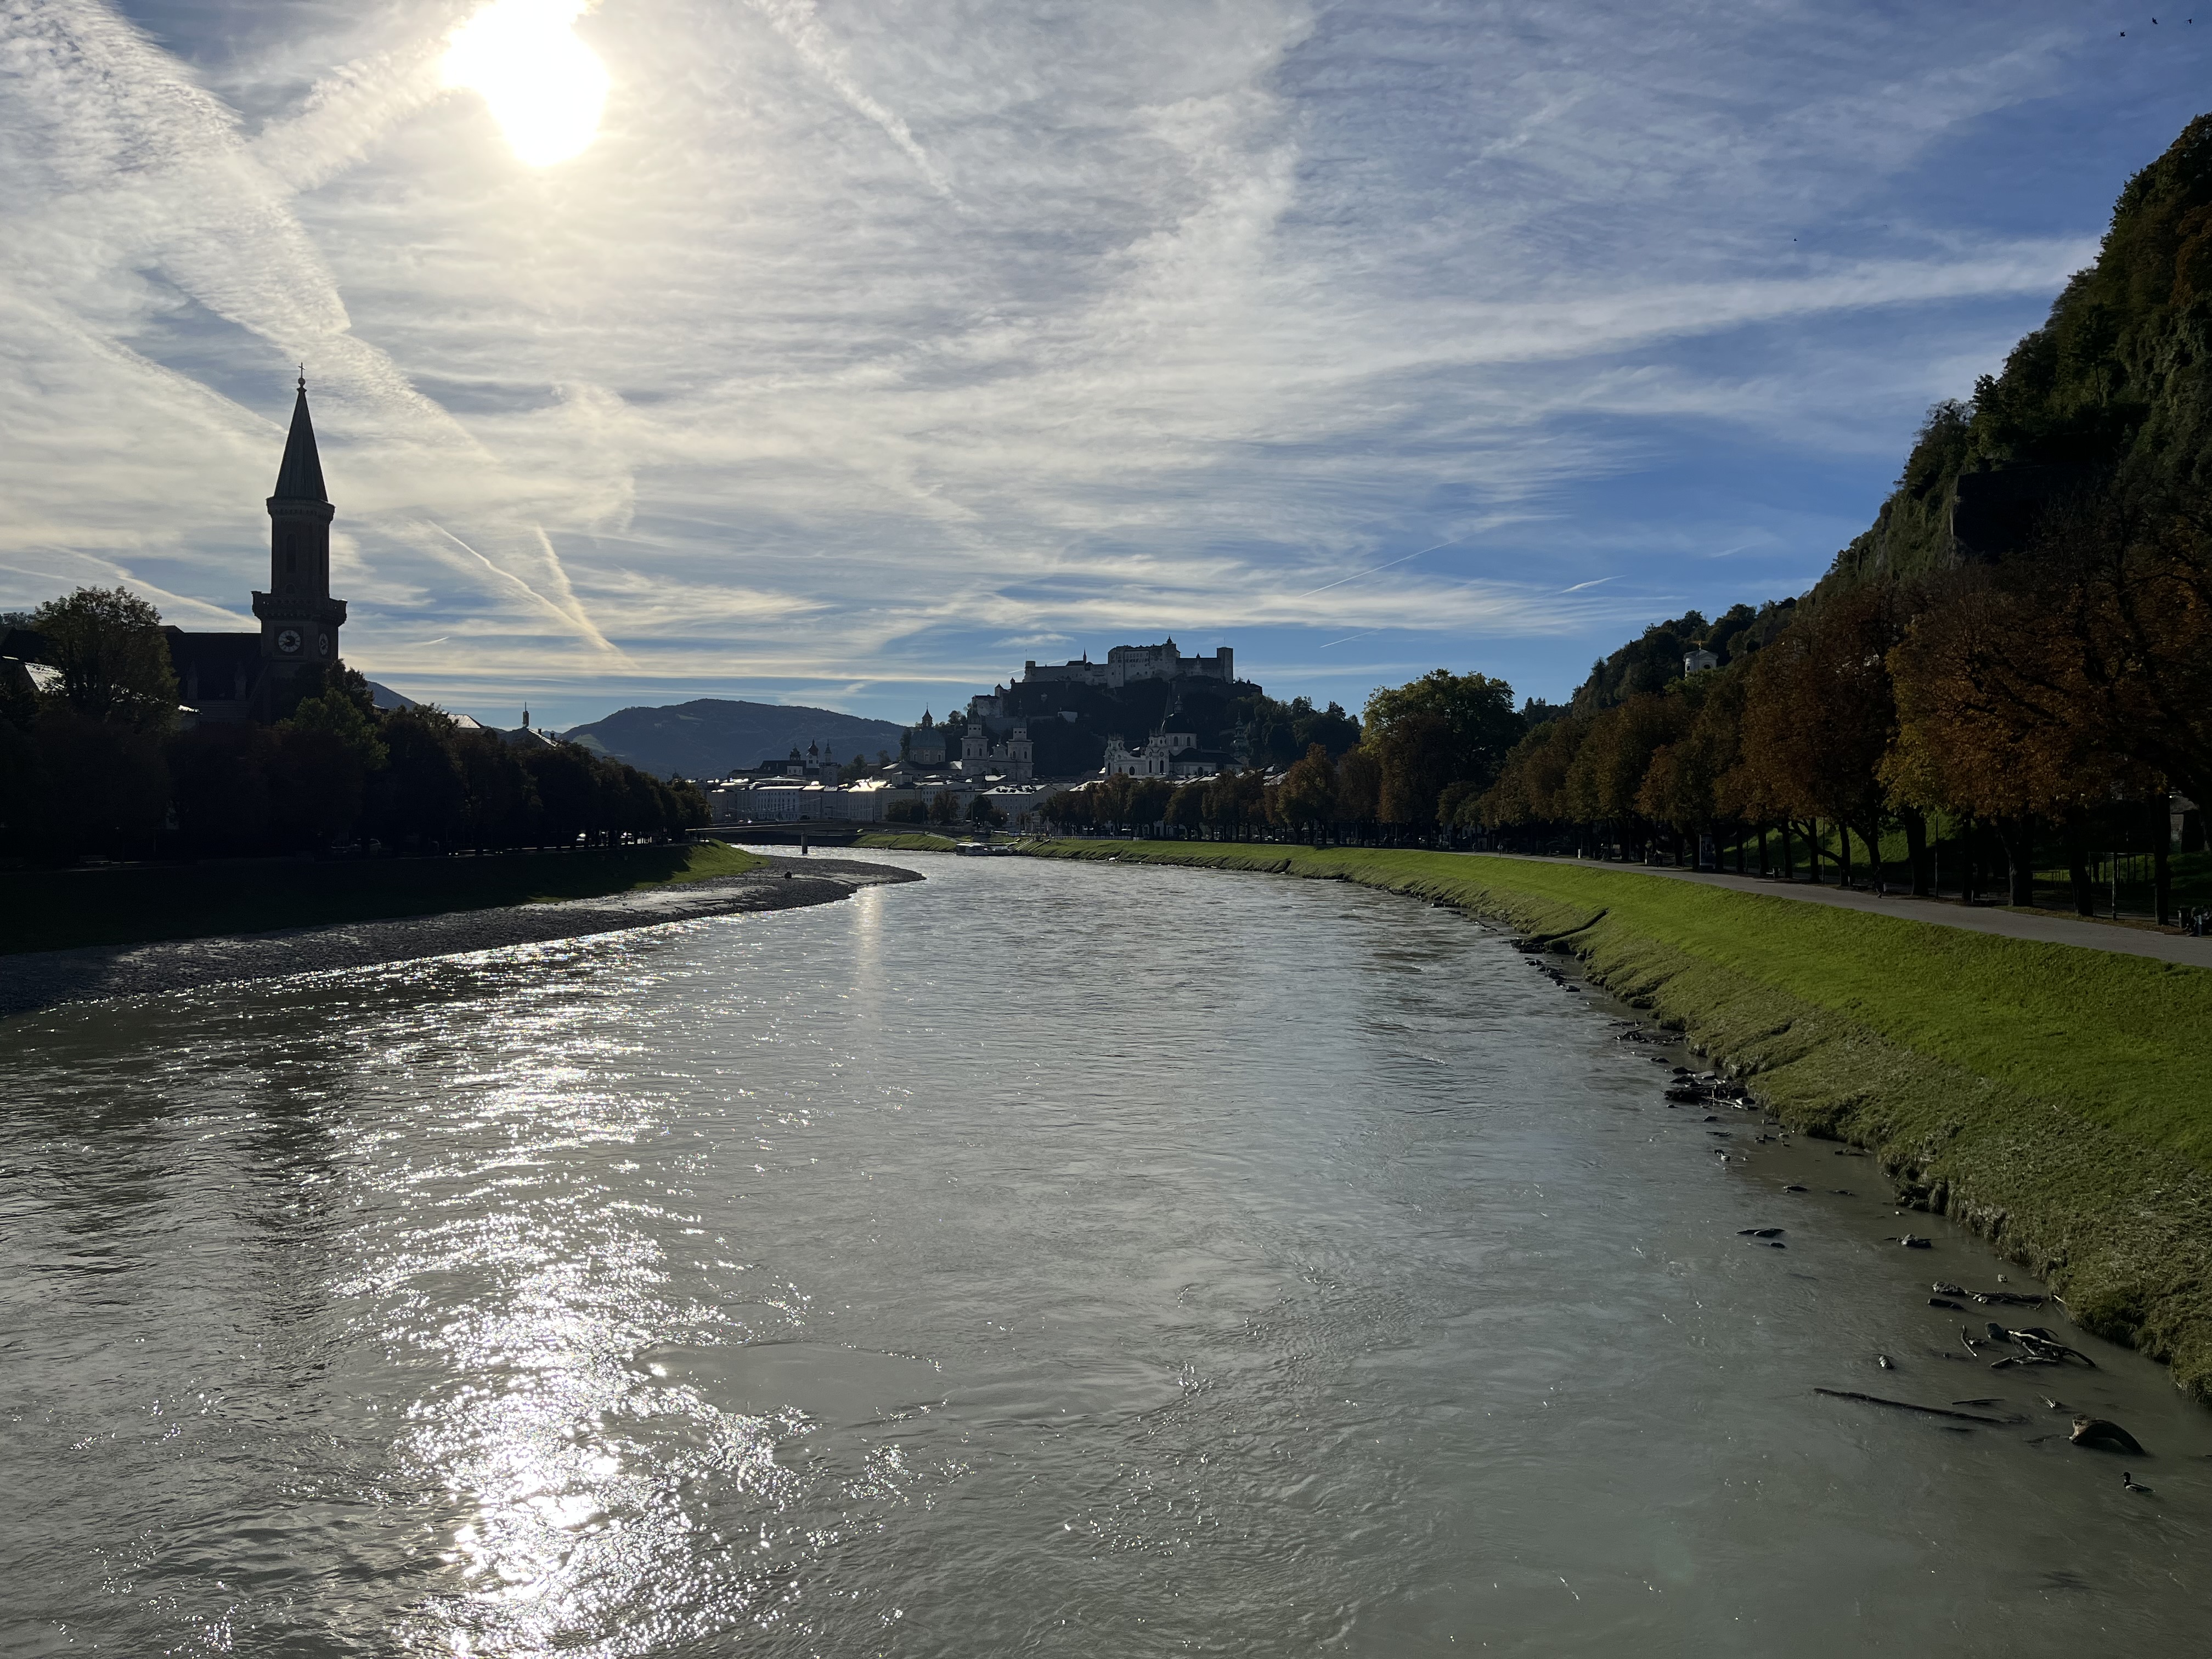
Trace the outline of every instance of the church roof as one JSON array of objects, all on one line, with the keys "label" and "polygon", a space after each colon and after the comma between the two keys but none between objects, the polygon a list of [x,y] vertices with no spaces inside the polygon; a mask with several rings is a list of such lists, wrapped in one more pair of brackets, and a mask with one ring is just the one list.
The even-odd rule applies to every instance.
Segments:
[{"label": "church roof", "polygon": [[328,500],[302,379],[298,389],[293,416],[272,499],[302,500],[326,503]]}]

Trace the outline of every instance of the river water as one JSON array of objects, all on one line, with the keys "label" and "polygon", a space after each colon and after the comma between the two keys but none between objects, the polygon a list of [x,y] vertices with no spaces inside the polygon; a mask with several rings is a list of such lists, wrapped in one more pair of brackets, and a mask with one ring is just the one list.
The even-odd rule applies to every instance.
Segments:
[{"label": "river water", "polygon": [[[403,1655],[1968,1654],[2205,1651],[2212,1595],[2212,1424],[2145,1361],[2077,1336],[2100,1369],[1992,1373],[1927,1298],[1935,1278],[1982,1288],[2022,1276],[1939,1221],[1894,1215],[1868,1161],[1760,1140],[1755,1115],[1667,1108],[1649,1051],[1621,1041],[1600,997],[1564,992],[1468,919],[1356,888],[1261,877],[921,857],[927,880],[818,908],[25,1016],[0,1024],[0,1651]],[[2149,1449],[2142,1461],[2072,1449],[2043,1395],[2118,1419]],[[1977,1427],[1818,1396],[1815,1386],[1861,1391],[2027,1421]]]}]

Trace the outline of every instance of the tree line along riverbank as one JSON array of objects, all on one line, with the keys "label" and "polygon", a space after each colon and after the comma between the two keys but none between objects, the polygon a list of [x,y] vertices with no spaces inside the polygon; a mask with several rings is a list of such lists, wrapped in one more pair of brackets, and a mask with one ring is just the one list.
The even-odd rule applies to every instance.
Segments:
[{"label": "tree line along riverbank", "polygon": [[1592,981],[1675,1030],[1748,1085],[1792,1128],[1870,1149],[1906,1204],[1958,1218],[2050,1284],[2082,1328],[2165,1361],[2185,1391],[2212,1404],[2212,970],[2060,945],[2037,944],[1608,869],[1418,851],[1197,843],[1055,841],[1025,845],[1033,856],[1271,872],[1352,881],[1457,908],[1516,930],[1532,947],[1578,956]]},{"label": "tree line along riverbank", "polygon": [[1404,685],[1376,689],[1358,718],[1310,726],[1304,757],[1285,766],[1242,742],[1254,765],[1212,779],[1104,777],[1048,799],[1037,816],[1064,832],[1130,831],[1170,839],[1463,847],[1796,873],[1934,893],[1947,878],[1961,895],[2028,908],[2058,896],[2081,916],[2130,904],[2161,926],[2205,905],[2204,810],[2212,799],[2212,116],[2201,117],[2125,185],[2098,252],[1995,373],[1930,409],[1875,520],[1807,594],[1657,622],[1599,662],[1564,705],[1523,700],[1499,679],[1440,668]]},{"label": "tree line along riverbank", "polygon": [[247,933],[582,899],[746,874],[765,868],[769,860],[730,846],[710,842],[491,854],[465,857],[230,860],[196,864],[144,864],[22,871],[0,875],[0,955]]}]

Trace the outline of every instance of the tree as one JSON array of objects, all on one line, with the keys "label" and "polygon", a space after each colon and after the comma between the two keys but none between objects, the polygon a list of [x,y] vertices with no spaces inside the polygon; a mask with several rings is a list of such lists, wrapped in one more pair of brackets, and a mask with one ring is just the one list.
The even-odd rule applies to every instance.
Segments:
[{"label": "tree", "polygon": [[280,730],[322,733],[350,753],[365,773],[385,766],[389,757],[373,713],[336,687],[301,700],[289,717],[276,723]]},{"label": "tree", "polygon": [[[368,821],[374,832],[390,845],[440,851],[457,843],[461,834],[467,791],[452,743],[455,723],[440,709],[427,705],[388,712],[380,733],[388,750],[388,764],[378,775],[368,801]],[[568,829],[568,845],[592,825],[590,773],[580,751],[575,753],[568,769],[580,799],[562,803],[572,809],[562,827]]]},{"label": "tree", "polygon": [[[532,778],[514,749],[491,732],[463,730],[452,734],[453,749],[464,786],[459,833],[465,842],[481,851],[536,843],[541,805]],[[659,804],[647,780],[632,771],[631,791],[635,793],[625,827],[647,836],[658,834],[661,827]]]},{"label": "tree", "polygon": [[1745,680],[1741,674],[1722,669],[1680,683],[1669,694],[1690,713],[1684,735],[1656,749],[1637,797],[1637,808],[1644,816],[1666,824],[1694,848],[1698,838],[1726,815],[1721,784],[1738,763]]},{"label": "tree", "polygon": [[599,830],[601,820],[599,770],[589,751],[579,745],[562,743],[520,751],[520,763],[528,775],[539,806],[538,833],[545,844],[570,848]]},{"label": "tree", "polygon": [[1098,781],[1088,787],[1097,821],[1115,827],[1127,827],[1132,821],[1130,808],[1133,780],[1125,775],[1118,775]]},{"label": "tree", "polygon": [[1306,696],[1299,696],[1286,704],[1257,692],[1236,699],[1230,711],[1242,729],[1254,763],[1263,767],[1288,766],[1302,757],[1312,744],[1319,743],[1333,759],[1351,747],[1361,738],[1360,722],[1334,702],[1318,711]]},{"label": "tree", "polygon": [[173,780],[173,807],[183,850],[203,856],[253,854],[268,851],[271,846],[270,769],[274,743],[269,729],[247,723],[202,726],[173,737],[166,750]]},{"label": "tree", "polygon": [[1645,690],[1593,716],[1563,780],[1561,797],[1571,822],[1612,826],[1625,857],[1649,857],[1650,825],[1638,803],[1655,754],[1685,733],[1690,715],[1682,698]]},{"label": "tree", "polygon": [[65,706],[46,710],[37,721],[33,736],[50,790],[49,850],[73,856],[94,852],[115,857],[147,857],[156,852],[156,836],[168,810],[171,792],[169,775],[158,735],[130,724],[101,720]]},{"label": "tree", "polygon": [[1206,819],[1226,837],[1242,838],[1247,826],[1265,823],[1266,775],[1255,768],[1216,778],[1206,787]]},{"label": "tree", "polygon": [[1380,821],[1382,769],[1373,750],[1363,744],[1345,753],[1337,765],[1338,785],[1334,812],[1336,822],[1363,826],[1363,830]]},{"label": "tree", "polygon": [[1278,792],[1276,805],[1279,820],[1296,830],[1309,831],[1334,819],[1338,788],[1337,771],[1326,747],[1317,741],[1309,745],[1304,756],[1289,769]]},{"label": "tree", "polygon": [[1386,822],[1427,826],[1435,823],[1438,800],[1446,785],[1463,779],[1485,790],[1494,781],[1510,750],[1526,730],[1509,684],[1479,673],[1455,675],[1441,668],[1403,686],[1376,690],[1365,707],[1363,747],[1374,750],[1381,772],[1379,815]]},{"label": "tree", "polygon": [[357,753],[329,731],[281,726],[270,732],[263,759],[268,780],[268,824],[275,847],[289,852],[317,852],[352,842],[359,832],[364,805],[366,771]]},{"label": "tree", "polygon": [[1882,781],[1893,799],[1923,810],[1942,810],[1984,819],[1996,830],[2009,868],[2009,902],[2032,905],[2037,821],[2079,821],[2132,771],[2138,788],[2149,781],[2068,711],[2056,688],[2075,646],[2035,604],[1982,569],[1961,572],[1941,588],[1941,601],[1922,613],[1890,654],[1899,706],[1899,741],[1882,763]]},{"label": "tree", "polygon": [[944,827],[957,824],[961,819],[961,809],[958,796],[953,790],[947,788],[939,792],[930,802],[928,811],[929,822]]},{"label": "tree", "polygon": [[676,833],[706,827],[712,823],[711,805],[704,792],[696,781],[678,776],[671,779],[665,787],[665,805],[669,812],[668,827]]},{"label": "tree", "polygon": [[1462,804],[1459,817],[1468,828],[1478,823],[1489,827],[1555,825],[1577,822],[1565,794],[1567,775],[1588,733],[1589,723],[1586,719],[1566,714],[1535,726],[1511,750],[1495,784],[1473,804]]},{"label": "tree", "polygon": [[1164,778],[1130,779],[1124,818],[1133,827],[1149,829],[1158,825],[1164,818],[1174,792],[1173,786]]},{"label": "tree", "polygon": [[1444,787],[1456,777],[1449,724],[1442,715],[1427,711],[1404,714],[1383,726],[1370,719],[1370,726],[1379,727],[1366,746],[1373,750],[1380,769],[1379,819],[1387,823],[1425,828],[1435,822],[1437,805]]},{"label": "tree", "polygon": [[1203,784],[1194,781],[1182,785],[1176,789],[1169,802],[1164,822],[1186,836],[1203,828],[1206,788]]},{"label": "tree", "polygon": [[979,793],[971,799],[967,811],[967,820],[981,828],[992,829],[1005,825],[1007,815],[988,796]]},{"label": "tree", "polygon": [[33,613],[33,626],[45,639],[51,664],[61,673],[55,701],[80,714],[97,721],[142,730],[166,730],[174,723],[178,705],[176,680],[159,612],[148,602],[119,586],[111,590],[86,587],[42,605]]},{"label": "tree", "polygon": [[0,720],[0,854],[30,856],[48,852],[56,839],[55,808],[52,786],[32,731],[10,720]]},{"label": "tree", "polygon": [[1978,573],[1992,613],[2002,612],[2009,626],[1981,640],[1973,667],[1985,697],[2005,707],[2012,721],[2063,726],[2092,747],[2127,756],[2201,800],[2212,796],[2212,489],[2190,489],[2164,499],[2135,500],[2118,485],[2050,514],[2024,555],[1953,581],[1970,586]]},{"label": "tree", "polygon": [[1875,583],[1826,594],[1819,605],[1803,607],[1791,626],[1757,658],[1747,690],[1741,736],[1745,763],[1753,769],[1756,789],[1807,822],[1808,841],[1814,838],[1812,820],[1824,819],[1838,826],[1844,882],[1851,880],[1850,831],[1856,830],[1877,854],[1887,797],[1881,769],[1894,742],[1898,715],[1887,657],[1899,636],[1900,599],[1894,592]]}]

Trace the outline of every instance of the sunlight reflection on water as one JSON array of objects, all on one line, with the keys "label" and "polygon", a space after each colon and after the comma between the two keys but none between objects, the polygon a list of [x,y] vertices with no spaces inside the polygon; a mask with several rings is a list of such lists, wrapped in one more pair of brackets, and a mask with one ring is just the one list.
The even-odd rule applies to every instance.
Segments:
[{"label": "sunlight reflection on water", "polygon": [[[0,1650],[91,1634],[117,1648],[378,1653],[917,1652],[1433,1651],[1480,1643],[1531,1652],[1891,1652],[1938,1629],[1948,1651],[2009,1655],[2026,1618],[2053,1645],[2195,1641],[2212,1574],[2212,1435],[2153,1370],[2124,1355],[2067,1386],[2156,1440],[2155,1506],[2124,1495],[2101,1463],[2017,1433],[1964,1436],[1825,1408],[1809,1393],[1893,1351],[1901,1389],[1978,1393],[1944,1376],[1919,1261],[1877,1244],[1887,1213],[1867,1200],[1798,1198],[1786,1252],[1745,1251],[1734,1229],[1772,1218],[1788,1165],[1776,1152],[1718,1172],[1703,1127],[1664,1111],[1651,1066],[1464,920],[1376,896],[1254,879],[941,861],[921,886],[866,891],[844,905],[14,1020],[0,1083],[23,1107],[0,1125],[0,1309],[15,1338],[0,1391],[13,1434],[0,1469],[46,1507],[0,1516],[0,1558],[29,1564],[0,1620]],[[1997,1266],[1946,1231],[1945,1272]]]}]

